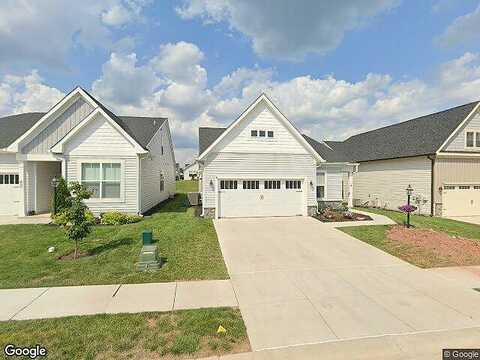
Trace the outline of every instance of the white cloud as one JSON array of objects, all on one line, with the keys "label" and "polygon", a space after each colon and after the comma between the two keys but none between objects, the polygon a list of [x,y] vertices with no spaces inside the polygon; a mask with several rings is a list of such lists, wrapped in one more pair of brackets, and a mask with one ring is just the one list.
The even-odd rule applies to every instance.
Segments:
[{"label": "white cloud", "polygon": [[480,41],[480,4],[475,10],[470,13],[457,17],[447,28],[443,34],[436,39],[437,43],[445,47],[449,47],[457,45],[474,43]]},{"label": "white cloud", "polygon": [[64,93],[57,89],[44,84],[42,79],[35,70],[24,76],[20,76],[6,75],[0,82],[0,115],[7,115],[26,112],[47,111],[63,97]]},{"label": "white cloud", "polygon": [[336,48],[341,42],[346,32],[353,30],[364,24],[373,17],[391,9],[397,5],[398,0],[348,0],[339,2],[312,0],[304,0],[299,3],[288,0],[250,1],[222,0],[185,0],[183,6],[176,8],[177,13],[184,19],[201,18],[207,23],[216,23],[225,21],[229,26],[250,38],[253,44],[254,51],[261,56],[292,60],[298,60],[310,53],[324,54]]},{"label": "white cloud", "polygon": [[20,1],[0,1],[0,61],[3,65],[4,71],[6,65],[30,64],[56,66],[65,66],[65,59],[74,46],[80,46],[86,49],[99,48],[109,49],[112,45],[112,33],[110,28],[111,24],[116,26],[139,19],[142,9],[150,2],[127,0],[92,0],[72,1],[68,3],[68,10],[64,0],[24,0]]}]

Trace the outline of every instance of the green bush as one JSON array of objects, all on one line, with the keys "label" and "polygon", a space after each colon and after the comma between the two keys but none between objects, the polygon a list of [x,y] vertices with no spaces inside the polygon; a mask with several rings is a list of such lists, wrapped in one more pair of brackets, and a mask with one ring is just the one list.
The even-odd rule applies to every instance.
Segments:
[{"label": "green bush", "polygon": [[101,223],[105,225],[122,225],[126,224],[135,223],[141,221],[142,217],[138,215],[132,215],[114,211],[110,212],[107,212],[101,215]]},{"label": "green bush", "polygon": [[58,185],[55,192],[55,199],[52,199],[52,213],[54,209],[54,205],[56,206],[56,210],[57,214],[62,212],[71,206],[71,195],[68,186],[67,182],[62,176],[57,180],[59,180]]},{"label": "green bush", "polygon": [[[67,215],[65,211],[60,212],[55,215],[53,217],[52,215],[53,223],[59,226],[66,226],[67,224]],[[97,220],[94,215],[91,211],[87,210],[85,213],[85,218],[88,223],[93,225],[97,223]]]}]

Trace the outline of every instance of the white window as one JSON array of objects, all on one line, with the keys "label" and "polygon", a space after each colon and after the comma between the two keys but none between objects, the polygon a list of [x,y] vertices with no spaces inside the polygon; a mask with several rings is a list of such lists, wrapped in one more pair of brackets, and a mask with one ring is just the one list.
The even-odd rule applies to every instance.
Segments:
[{"label": "white window", "polygon": [[19,175],[17,174],[0,174],[0,185],[18,185],[19,183]]},{"label": "white window", "polygon": [[465,146],[468,148],[480,148],[480,132],[470,131],[466,131],[465,136]]},{"label": "white window", "polygon": [[446,190],[454,190],[455,188],[455,186],[447,185],[445,185],[444,188]]},{"label": "white window", "polygon": [[301,181],[299,180],[287,180],[286,183],[286,189],[301,189]]},{"label": "white window", "polygon": [[98,162],[94,163],[87,163],[85,162],[81,164],[81,183],[85,185],[92,194],[91,198],[112,199],[117,199],[121,198],[121,164],[119,163]]},{"label": "white window", "polygon": [[264,130],[260,130],[259,133],[260,138],[261,137],[265,137],[266,133],[266,131]]},{"label": "white window", "polygon": [[258,135],[258,131],[256,130],[251,130],[251,136],[253,137],[257,137]]},{"label": "white window", "polygon": [[274,132],[272,131],[267,131],[267,135],[269,138],[273,138],[274,136]]},{"label": "white window", "polygon": [[[317,199],[324,199],[325,197],[325,182],[326,174],[324,173],[318,173],[317,176],[317,187],[316,189]],[[343,181],[342,184],[343,186]]]},{"label": "white window", "polygon": [[220,183],[220,189],[224,190],[227,189],[237,189],[238,185],[237,181],[235,180],[221,180]]},{"label": "white window", "polygon": [[243,189],[259,189],[259,181],[257,180],[245,180],[247,181],[243,181]]},{"label": "white window", "polygon": [[163,192],[164,190],[164,177],[163,173],[160,173],[160,192]]},{"label": "white window", "polygon": [[280,180],[268,180],[264,181],[264,189],[280,189],[281,185],[280,187],[281,183]]}]

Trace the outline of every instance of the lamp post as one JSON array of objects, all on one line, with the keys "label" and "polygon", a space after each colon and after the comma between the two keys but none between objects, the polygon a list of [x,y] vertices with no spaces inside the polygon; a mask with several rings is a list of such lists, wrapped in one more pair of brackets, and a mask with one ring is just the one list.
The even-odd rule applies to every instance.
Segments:
[{"label": "lamp post", "polygon": [[59,184],[59,179],[56,177],[54,177],[51,181],[51,186],[52,186],[54,190],[53,205],[53,215],[56,215],[57,205],[57,201],[56,197],[57,193],[57,188]]},{"label": "lamp post", "polygon": [[[407,204],[410,209],[410,202],[412,193],[413,195],[413,190],[414,190],[410,184],[409,184],[407,188],[406,187],[407,199]],[[408,211],[407,214],[407,228],[410,228],[410,211]]]}]

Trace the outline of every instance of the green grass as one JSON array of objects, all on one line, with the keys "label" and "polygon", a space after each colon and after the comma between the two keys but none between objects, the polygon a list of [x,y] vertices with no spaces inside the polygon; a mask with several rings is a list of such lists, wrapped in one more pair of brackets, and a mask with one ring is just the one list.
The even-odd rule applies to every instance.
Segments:
[{"label": "green grass", "polygon": [[[179,280],[224,279],[228,276],[212,221],[195,217],[193,208],[187,208],[185,191],[195,191],[198,184],[194,181],[178,182],[178,195],[173,199],[162,203],[156,211],[139,223],[119,226],[96,226],[91,234],[81,245],[81,250],[91,252],[93,256],[72,260],[57,261],[58,256],[70,253],[73,249],[73,243],[65,239],[62,229],[52,225],[0,225],[0,288],[33,287],[71,285],[126,283],[161,282]],[[143,229],[152,229],[161,256],[165,258],[166,264],[157,272],[137,272],[135,266],[141,247],[140,237]],[[58,250],[52,254],[46,251],[51,246],[55,246]]]},{"label": "green grass", "polygon": [[[422,229],[431,229],[436,231],[448,233],[449,235],[475,239],[480,239],[480,225],[477,225],[439,217],[435,217],[415,215],[411,215],[411,223],[414,227]],[[406,219],[406,215],[400,212],[396,211],[372,208],[361,208],[360,210],[382,215],[387,216],[399,224],[403,224]]]},{"label": "green grass", "polygon": [[[390,240],[387,236],[387,231],[392,227],[387,225],[383,226],[365,226],[358,226],[338,228],[338,229],[356,238],[415,265],[426,268],[452,265],[449,259],[438,255],[424,248],[411,246]],[[480,226],[443,218],[415,215],[411,215],[411,224],[418,229],[431,229],[439,232],[443,232],[453,236],[457,236],[476,240],[480,240]],[[405,214],[396,211],[370,208],[361,208],[360,210],[382,215],[387,216],[399,224],[403,224],[405,220]]]},{"label": "green grass", "polygon": [[[131,359],[156,358],[169,355],[195,357],[218,355],[230,352],[249,351],[249,343],[244,324],[239,310],[230,308],[213,309],[190,310],[161,313],[153,313],[80,316],[55,319],[16,321],[0,322],[0,345],[3,349],[6,344],[14,344],[18,346],[30,346],[39,344],[47,349],[49,359]],[[216,334],[219,324],[227,329],[227,334]]]}]

